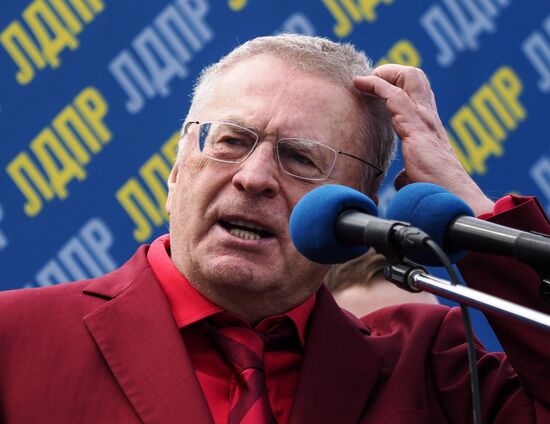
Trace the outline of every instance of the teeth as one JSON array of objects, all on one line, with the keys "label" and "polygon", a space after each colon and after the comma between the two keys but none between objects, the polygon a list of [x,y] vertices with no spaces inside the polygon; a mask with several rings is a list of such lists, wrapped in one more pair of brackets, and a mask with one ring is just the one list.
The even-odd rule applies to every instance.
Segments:
[{"label": "teeth", "polygon": [[[231,234],[242,239],[249,240],[258,240],[261,238],[258,234],[244,230],[240,229],[232,229],[228,231],[231,233],[229,234]],[[234,224],[237,225],[243,225],[241,224]]]},{"label": "teeth", "polygon": [[244,226],[249,228],[261,231],[264,231],[264,228],[261,226],[257,224],[249,222],[242,220],[236,220],[232,221],[228,221],[233,225]]}]

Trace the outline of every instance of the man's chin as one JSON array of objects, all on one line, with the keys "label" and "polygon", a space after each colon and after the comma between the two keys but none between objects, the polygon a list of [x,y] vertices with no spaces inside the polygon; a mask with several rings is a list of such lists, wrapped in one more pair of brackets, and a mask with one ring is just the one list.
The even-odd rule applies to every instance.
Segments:
[{"label": "man's chin", "polygon": [[218,257],[214,263],[207,264],[203,262],[203,275],[213,286],[217,286],[221,289],[229,289],[233,287],[240,290],[255,291],[260,293],[265,292],[270,292],[278,280],[280,285],[281,278],[277,279],[272,266],[266,266],[266,264],[259,264],[243,258],[227,257]]}]

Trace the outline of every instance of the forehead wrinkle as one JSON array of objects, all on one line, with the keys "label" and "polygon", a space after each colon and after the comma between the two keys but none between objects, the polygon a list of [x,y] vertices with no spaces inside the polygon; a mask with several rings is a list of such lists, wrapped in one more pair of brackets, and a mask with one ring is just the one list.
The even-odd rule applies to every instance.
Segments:
[{"label": "forehead wrinkle", "polygon": [[[283,122],[283,130],[277,132],[278,138],[288,138],[301,139],[319,142],[325,144],[330,145],[330,140],[320,126],[312,128],[307,124],[309,120],[308,111],[304,111],[300,104],[300,100],[304,95],[304,91],[293,91],[292,95],[288,100],[286,106],[275,112],[270,120]],[[296,127],[301,129],[295,130]]]},{"label": "forehead wrinkle", "polygon": [[[357,113],[349,111],[349,105],[352,109],[357,106],[354,98],[338,111],[333,110],[319,118],[318,109],[324,110],[323,103],[330,101],[326,96],[327,92],[322,87],[327,86],[339,89],[332,96],[349,98],[350,92],[347,88],[340,86],[330,79],[304,72],[285,63],[285,73],[288,83],[281,86],[280,81],[260,76],[243,82],[240,69],[247,63],[237,63],[218,79],[213,90],[216,94],[210,100],[218,104],[226,113],[219,116],[205,116],[206,119],[214,119],[230,121],[253,131],[261,138],[269,137],[300,138],[315,140],[339,150],[349,149],[351,138],[354,142],[352,154],[357,154],[361,147],[357,145],[351,123]],[[225,92],[226,85],[248,93],[253,101],[241,110],[232,112],[231,108],[235,101],[234,97],[218,98],[217,92]],[[320,122],[316,128],[306,124],[314,119]],[[278,66],[281,60],[270,62],[271,69]]]},{"label": "forehead wrinkle", "polygon": [[[259,138],[264,138],[268,135],[271,135],[271,132],[267,132],[255,124],[238,115],[228,114],[230,115],[224,115],[217,120],[234,124],[241,126],[253,132],[259,136]],[[313,141],[323,142],[321,138],[316,135],[312,136],[304,133],[296,134],[290,132],[286,134],[288,131],[284,130],[282,131],[277,127],[273,133],[276,138],[288,138],[301,139]],[[277,118],[272,116],[271,116],[268,122],[262,127],[267,128],[271,122]],[[291,119],[294,115],[290,112],[289,113],[288,113]],[[288,123],[288,120],[284,121]],[[325,141],[324,144],[328,144]]]},{"label": "forehead wrinkle", "polygon": [[245,120],[243,117],[236,115],[231,114],[229,115],[222,116],[219,120],[220,121],[226,122],[238,125],[247,129],[254,132],[259,135],[261,131],[259,127],[250,122]]}]

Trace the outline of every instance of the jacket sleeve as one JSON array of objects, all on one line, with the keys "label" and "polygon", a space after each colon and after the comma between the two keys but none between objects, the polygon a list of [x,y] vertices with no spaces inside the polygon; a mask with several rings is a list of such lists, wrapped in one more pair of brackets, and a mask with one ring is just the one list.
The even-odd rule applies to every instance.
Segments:
[{"label": "jacket sleeve", "polygon": [[[507,359],[500,353],[488,353],[479,346],[478,353],[478,366],[482,396],[482,409],[485,422],[531,422],[550,423],[550,350],[547,343],[550,338],[550,331],[491,312],[486,315],[505,351]],[[470,253],[458,266],[465,280],[470,287],[545,313],[550,314],[550,305],[539,293],[540,277],[533,269],[513,259],[488,254]],[[509,196],[505,202],[501,202],[496,213],[488,217],[489,221],[527,231],[534,231],[550,234],[550,224],[536,198]],[[442,322],[440,334],[434,340],[433,350],[434,366],[440,370],[450,370],[459,350],[465,351],[465,346],[453,342],[445,333],[446,322]],[[441,372],[435,374],[440,391],[448,391],[451,399],[460,395],[449,382],[454,380]],[[448,314],[446,320],[453,321],[456,310]],[[508,205],[502,209],[502,203]],[[469,400],[461,399],[469,404]]]}]

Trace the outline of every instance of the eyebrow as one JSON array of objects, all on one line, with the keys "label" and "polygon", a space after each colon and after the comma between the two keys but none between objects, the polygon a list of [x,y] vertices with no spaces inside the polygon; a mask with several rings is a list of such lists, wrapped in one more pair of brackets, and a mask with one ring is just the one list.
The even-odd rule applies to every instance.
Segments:
[{"label": "eyebrow", "polygon": [[[227,122],[239,125],[252,131],[257,134],[259,138],[263,138],[263,131],[257,127],[243,120],[243,118],[237,115],[227,115],[220,118],[219,121]],[[316,137],[312,137],[300,135],[282,136],[278,133],[277,138],[286,138],[301,139],[320,143],[325,144],[328,144],[322,141],[321,141]]]},{"label": "eyebrow", "polygon": [[242,126],[243,127],[255,133],[256,133],[259,137],[261,132],[259,128],[246,122],[240,117],[236,115],[227,115],[218,120],[230,123],[231,123]]}]

